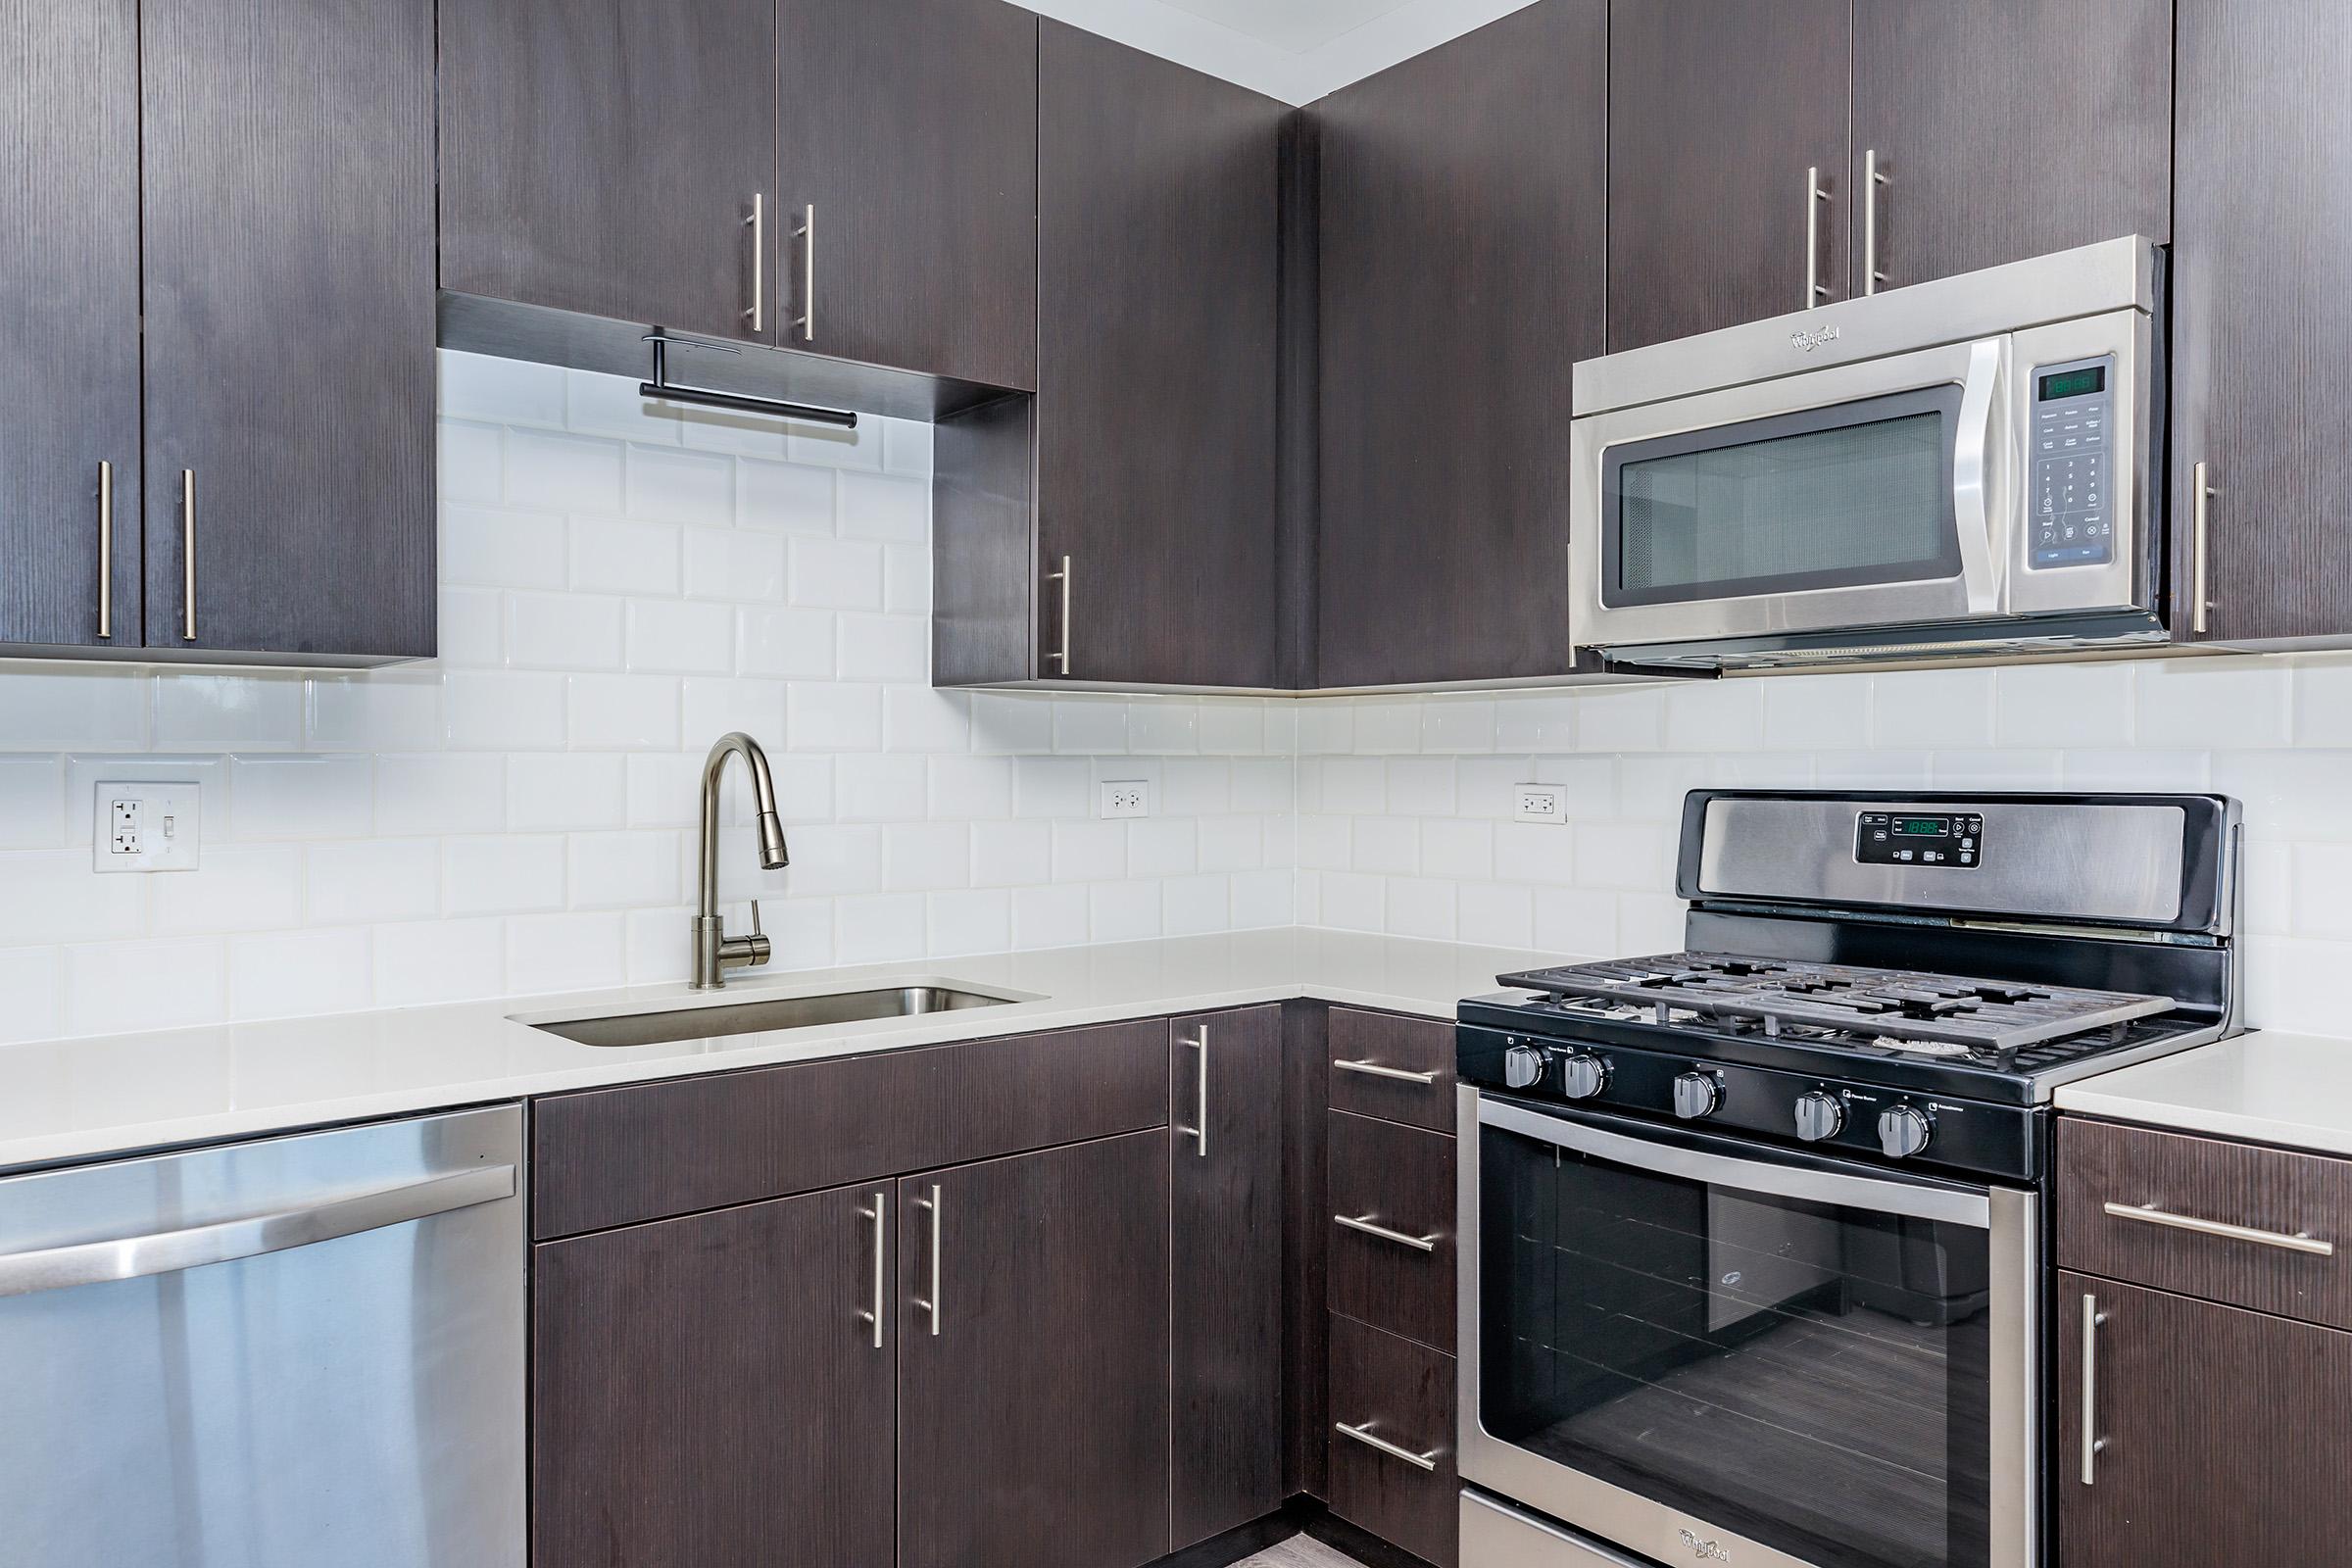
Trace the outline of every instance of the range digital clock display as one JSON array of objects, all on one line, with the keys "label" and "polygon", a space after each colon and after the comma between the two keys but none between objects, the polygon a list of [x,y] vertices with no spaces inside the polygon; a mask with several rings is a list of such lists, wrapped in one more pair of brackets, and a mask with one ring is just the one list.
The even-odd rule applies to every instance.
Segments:
[{"label": "range digital clock display", "polygon": [[1971,809],[1946,814],[1931,815],[1886,811],[1864,811],[1857,814],[1855,859],[1862,864],[1970,871],[1983,863],[1984,815]]},{"label": "range digital clock display", "polygon": [[1951,819],[1947,817],[1897,817],[1892,820],[1891,830],[1895,836],[1940,838],[1951,836]]}]

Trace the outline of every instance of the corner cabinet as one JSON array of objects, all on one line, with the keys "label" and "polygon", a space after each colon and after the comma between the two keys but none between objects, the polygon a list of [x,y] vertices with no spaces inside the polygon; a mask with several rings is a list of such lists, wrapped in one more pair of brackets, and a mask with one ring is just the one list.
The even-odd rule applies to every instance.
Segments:
[{"label": "corner cabinet", "polygon": [[1056,683],[1258,689],[1282,687],[1276,483],[1278,223],[1284,105],[1050,19],[1039,24],[1037,396],[1003,400],[941,419],[935,442],[933,679],[939,686]]},{"label": "corner cabinet", "polygon": [[1569,623],[1567,447],[1571,365],[1601,352],[1608,36],[1605,0],[1544,0],[1322,100],[1310,110],[1319,146],[1320,489],[1315,686],[1327,688],[1555,676],[1575,669]]}]

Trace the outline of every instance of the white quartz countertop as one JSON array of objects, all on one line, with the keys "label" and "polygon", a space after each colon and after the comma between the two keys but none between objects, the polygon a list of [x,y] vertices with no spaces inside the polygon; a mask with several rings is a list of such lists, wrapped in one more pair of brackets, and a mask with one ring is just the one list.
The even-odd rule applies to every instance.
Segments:
[{"label": "white quartz countertop", "polygon": [[2352,1154],[2352,1040],[2259,1031],[2060,1087],[2053,1098],[2060,1110],[2330,1153]]},{"label": "white quartz countertop", "polygon": [[[0,1170],[627,1082],[1302,998],[1450,1019],[1459,998],[1494,991],[1496,973],[1541,959],[1539,954],[1296,928],[834,970],[734,976],[720,993],[694,993],[682,983],[0,1047]],[[1023,996],[1007,1005],[642,1047],[584,1047],[523,1023],[937,982]]]}]

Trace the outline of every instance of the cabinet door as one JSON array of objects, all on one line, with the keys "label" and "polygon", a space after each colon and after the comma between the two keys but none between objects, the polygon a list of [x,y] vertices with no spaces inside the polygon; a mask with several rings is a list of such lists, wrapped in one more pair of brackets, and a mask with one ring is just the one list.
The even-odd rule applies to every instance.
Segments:
[{"label": "cabinet door", "polygon": [[337,658],[428,656],[434,652],[434,299],[432,254],[434,8],[431,0],[187,0],[145,8],[142,19],[146,640],[151,647]]},{"label": "cabinet door", "polygon": [[[779,313],[772,258],[784,228],[777,184],[778,50],[774,0],[441,0],[440,284],[449,290],[710,334],[775,342]],[[759,234],[751,223],[755,196],[763,200]]]},{"label": "cabinet door", "polygon": [[[2054,1462],[2059,1562],[2066,1568],[2140,1568],[2146,1564],[2320,1563],[2340,1561],[2352,1525],[2352,1494],[2344,1486],[2352,1446],[2342,1412],[2352,1404],[2352,1334],[2064,1272],[2059,1277],[2059,1400]],[[2087,1406],[2100,1448],[2085,1460],[2082,1419]],[[2086,1309],[2100,1319],[2088,1341],[2082,1331]],[[2085,1345],[2091,1347],[2091,1388],[2084,1394]]]},{"label": "cabinet door", "polygon": [[[1608,350],[1614,352],[1804,309],[1845,295],[1848,194],[1840,174],[1847,161],[1849,0],[1612,0],[1609,39]],[[1807,170],[1817,169],[1823,197],[1808,196]],[[1807,275],[1808,233],[1816,236],[1814,271]]]},{"label": "cabinet door", "polygon": [[1168,1537],[1168,1188],[1166,1133],[1156,1130],[906,1178],[899,1185],[908,1229],[902,1258],[899,1568],[1129,1568],[1166,1553]]},{"label": "cabinet door", "polygon": [[1091,681],[1250,687],[1276,683],[1277,563],[1275,429],[1278,172],[1283,106],[1259,95],[1051,20],[1040,24],[1040,242],[1036,531],[1041,577],[1071,558],[1068,585],[1038,581],[1042,674]]},{"label": "cabinet door", "polygon": [[[1032,12],[996,0],[781,0],[781,170],[775,245],[781,268],[779,342],[786,347],[1022,389],[1036,386],[1037,20]],[[814,233],[800,232],[813,206]]]},{"label": "cabinet door", "polygon": [[896,1199],[888,1182],[622,1228],[534,1248],[532,1409],[533,1561],[544,1564],[693,1564],[697,1568],[760,1568],[787,1563],[890,1564],[894,1539],[897,1300],[890,1291],[902,1214],[873,1215]]},{"label": "cabinet door", "polygon": [[[2177,191],[2172,276],[2176,630],[2232,640],[2340,636],[2352,630],[2352,563],[2344,519],[2352,514],[2352,189],[2341,172],[2352,160],[2352,8],[2294,0],[2179,0]],[[2197,465],[2211,485],[2203,563],[2210,608],[2205,627],[2195,627]]]},{"label": "cabinet door", "polygon": [[140,644],[139,582],[140,440],[137,16],[134,0],[87,0],[72,5],[16,4],[0,13],[0,70],[12,85],[0,114],[0,339],[7,343],[19,389],[0,430],[0,643],[136,647]]},{"label": "cabinet door", "polygon": [[[1853,7],[1852,145],[1848,179],[1855,213],[1851,292],[1866,292],[1875,219],[1877,287],[1895,287],[2135,233],[2163,242],[2170,237],[2173,0],[1857,0]],[[1873,152],[1879,175],[1875,203],[1866,185]]]},{"label": "cabinet door", "polygon": [[1282,1007],[1276,1005],[1172,1020],[1170,1027],[1170,1135],[1171,1417],[1170,1546],[1178,1548],[1274,1512],[1283,1503],[1282,1327],[1283,1298]]},{"label": "cabinet door", "polygon": [[1601,351],[1607,21],[1602,0],[1544,0],[1327,98],[1316,109],[1320,153],[1320,521],[1315,685],[1330,687],[1538,676],[1571,669],[1567,551],[1569,367]]}]

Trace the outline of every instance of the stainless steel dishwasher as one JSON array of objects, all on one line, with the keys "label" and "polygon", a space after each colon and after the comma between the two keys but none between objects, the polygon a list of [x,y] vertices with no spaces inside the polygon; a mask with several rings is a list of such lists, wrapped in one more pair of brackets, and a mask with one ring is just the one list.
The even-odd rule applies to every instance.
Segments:
[{"label": "stainless steel dishwasher", "polygon": [[520,1568],[524,1561],[524,1238],[520,1109],[501,1106],[0,1179],[0,1563],[74,1568]]}]

